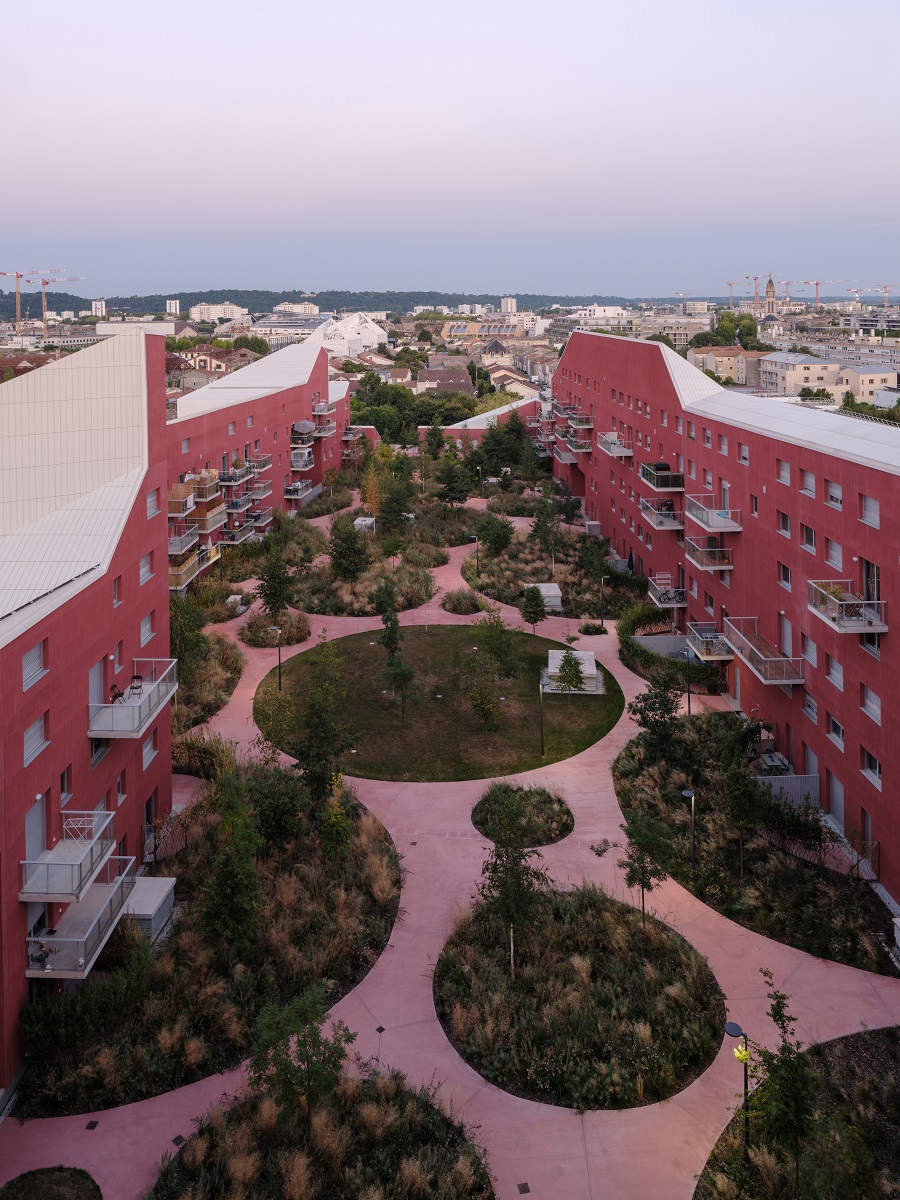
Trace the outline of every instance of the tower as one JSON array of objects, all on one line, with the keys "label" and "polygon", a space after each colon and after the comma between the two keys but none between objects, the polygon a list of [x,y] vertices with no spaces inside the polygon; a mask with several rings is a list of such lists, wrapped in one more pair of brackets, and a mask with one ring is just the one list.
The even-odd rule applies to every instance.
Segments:
[{"label": "tower", "polygon": [[771,274],[766,285],[765,296],[765,316],[776,315],[776,292],[774,283]]}]

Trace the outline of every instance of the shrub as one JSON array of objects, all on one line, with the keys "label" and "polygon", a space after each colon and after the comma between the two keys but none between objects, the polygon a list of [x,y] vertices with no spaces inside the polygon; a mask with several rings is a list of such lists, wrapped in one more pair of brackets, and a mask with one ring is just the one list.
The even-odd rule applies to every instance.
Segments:
[{"label": "shrub", "polygon": [[479,594],[470,588],[462,588],[445,592],[441,600],[441,607],[447,611],[456,615],[473,615],[484,610],[485,602]]},{"label": "shrub", "polygon": [[336,580],[328,565],[311,570],[300,584],[300,603],[306,612],[327,615],[371,615],[376,611],[372,600],[381,582],[388,580],[396,592],[398,611],[420,606],[430,599],[435,589],[434,580],[427,570],[402,563],[393,571],[389,561],[381,559],[371,564],[354,582]]},{"label": "shrub", "polygon": [[173,708],[173,727],[176,732],[183,732],[207,720],[228,702],[240,678],[245,659],[236,645],[220,633],[206,634],[208,646],[206,657],[199,662],[191,674],[187,683],[180,683]]},{"label": "shrub", "polygon": [[[680,681],[682,688],[687,689],[687,665],[683,659],[675,659],[655,653],[652,649],[635,640],[635,635],[642,633],[671,632],[670,623],[652,603],[642,603],[628,608],[619,619],[616,627],[619,640],[619,658],[626,667],[645,678],[651,678],[661,670],[673,673]],[[691,690],[717,694],[725,690],[727,680],[717,664],[692,662],[690,666]]]},{"label": "shrub", "polygon": [[332,495],[324,492],[302,510],[303,518],[310,519],[330,515],[346,508],[350,507],[353,498],[350,489],[346,487],[340,486],[335,488]]},{"label": "shrub", "polygon": [[205,610],[207,623],[223,623],[237,616],[238,605],[230,605],[225,602],[232,596],[240,596],[240,607],[248,606],[253,599],[240,588],[228,581],[221,582],[216,574],[206,577],[191,585],[186,598]]},{"label": "shrub", "polygon": [[579,632],[585,636],[594,636],[607,634],[609,630],[603,625],[590,621],[584,621],[579,628]]},{"label": "shrub", "polygon": [[19,1175],[0,1188],[0,1200],[102,1200],[101,1189],[89,1174],[79,1168],[59,1166],[32,1170]]},{"label": "shrub", "polygon": [[472,822],[482,834],[499,844],[527,847],[551,844],[567,836],[575,826],[573,814],[560,796],[540,787],[522,787],[503,780],[491,785],[478,802],[472,813]]},{"label": "shrub", "polygon": [[219,733],[203,728],[173,737],[172,754],[172,768],[174,773],[192,775],[207,779],[211,779],[234,770],[236,766],[235,752],[233,743],[226,741]]},{"label": "shrub", "polygon": [[428,569],[446,565],[449,561],[449,556],[443,549],[425,543],[418,542],[409,544],[403,552],[403,558],[407,566]]},{"label": "shrub", "polygon": [[278,645],[278,635],[270,631],[273,626],[281,629],[281,645],[286,646],[300,643],[310,638],[311,628],[307,614],[299,611],[284,611],[274,620],[264,611],[252,613],[241,627],[238,635],[247,645],[258,648],[270,648]]}]

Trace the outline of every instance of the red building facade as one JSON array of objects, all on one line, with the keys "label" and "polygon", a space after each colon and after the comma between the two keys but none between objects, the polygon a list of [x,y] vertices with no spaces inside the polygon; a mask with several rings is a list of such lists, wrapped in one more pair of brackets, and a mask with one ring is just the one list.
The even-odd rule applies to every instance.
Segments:
[{"label": "red building facade", "polygon": [[889,894],[900,899],[900,818],[893,798],[900,775],[900,751],[890,735],[889,718],[900,657],[893,649],[892,600],[900,584],[900,429],[783,402],[726,391],[662,345],[578,332],[570,338],[554,379],[552,424],[543,432],[554,439],[554,471],[583,499],[586,518],[597,522],[616,553],[649,579],[649,596],[684,634],[697,659],[722,662],[733,707],[773,724],[778,749],[830,814],[832,821],[879,872]]}]

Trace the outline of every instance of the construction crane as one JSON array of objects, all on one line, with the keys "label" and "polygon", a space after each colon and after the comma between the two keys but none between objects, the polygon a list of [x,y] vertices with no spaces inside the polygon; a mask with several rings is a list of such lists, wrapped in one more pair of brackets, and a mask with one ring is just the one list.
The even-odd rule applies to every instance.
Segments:
[{"label": "construction crane", "polygon": [[80,281],[84,277],[59,277],[47,278],[41,277],[33,279],[26,279],[25,282],[29,284],[40,284],[41,288],[42,304],[42,324],[44,341],[46,341],[48,335],[47,304],[46,288],[49,284],[53,284],[63,282],[69,282]]},{"label": "construction crane", "polygon": [[726,281],[729,288],[729,309],[733,312],[733,286],[739,286],[741,281]]},{"label": "construction crane", "polygon": [[21,281],[32,282],[25,276],[38,275],[58,275],[63,268],[31,268],[24,271],[17,270],[10,272],[0,271],[0,276],[15,277],[16,313],[16,333],[19,337],[22,331],[21,308]]},{"label": "construction crane", "polygon": [[866,290],[877,291],[881,291],[883,295],[883,307],[886,308],[889,306],[889,296],[892,289],[893,289],[898,285],[886,284],[882,284],[880,285],[874,285],[874,287]]},{"label": "construction crane", "polygon": [[754,301],[755,307],[759,307],[760,302],[759,281],[760,277],[748,275],[744,278],[749,281],[752,280],[754,285]]},{"label": "construction crane", "polygon": [[795,280],[788,280],[784,281],[777,281],[779,286],[785,286],[785,298],[786,302],[790,303],[790,287],[792,283],[798,283],[803,281]]},{"label": "construction crane", "polygon": [[815,306],[817,309],[820,305],[819,298],[819,290],[821,285],[836,284],[842,284],[850,281],[845,280],[814,280],[810,281],[797,281],[802,283],[806,286],[815,286]]}]

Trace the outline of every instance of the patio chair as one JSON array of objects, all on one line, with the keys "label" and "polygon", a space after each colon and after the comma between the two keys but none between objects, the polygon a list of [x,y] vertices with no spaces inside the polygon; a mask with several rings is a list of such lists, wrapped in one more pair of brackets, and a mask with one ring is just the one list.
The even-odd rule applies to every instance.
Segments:
[{"label": "patio chair", "polygon": [[113,684],[110,689],[110,693],[111,703],[119,702],[125,704],[125,694],[117,684]]},{"label": "patio chair", "polygon": [[134,674],[132,677],[128,692],[129,696],[141,696],[143,691],[143,676],[139,674]]}]

